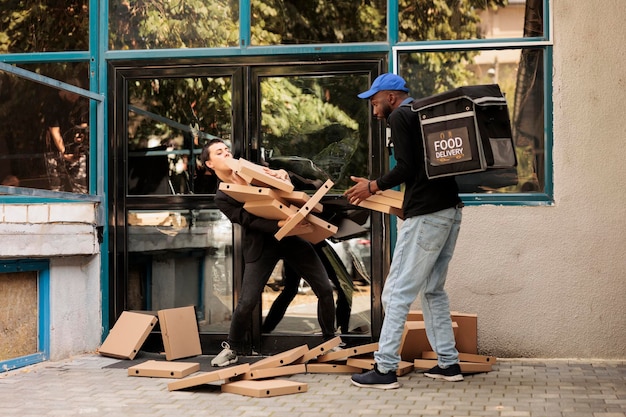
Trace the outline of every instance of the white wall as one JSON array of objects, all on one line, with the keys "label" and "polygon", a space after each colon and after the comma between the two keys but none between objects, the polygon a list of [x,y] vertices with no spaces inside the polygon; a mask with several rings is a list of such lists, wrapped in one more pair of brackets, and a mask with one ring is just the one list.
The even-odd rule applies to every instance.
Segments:
[{"label": "white wall", "polygon": [[450,269],[447,287],[453,310],[478,314],[479,351],[503,357],[598,358],[626,358],[626,154],[626,59],[622,53],[626,40],[623,22],[626,13],[621,0],[570,2],[554,0],[554,21],[553,103],[554,121],[554,206],[544,207],[481,206],[465,208],[460,240]]}]

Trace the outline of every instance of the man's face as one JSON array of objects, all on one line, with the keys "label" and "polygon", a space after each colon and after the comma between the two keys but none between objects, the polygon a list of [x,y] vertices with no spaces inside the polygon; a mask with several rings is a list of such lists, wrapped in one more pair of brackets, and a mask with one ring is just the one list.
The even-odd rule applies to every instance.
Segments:
[{"label": "man's face", "polygon": [[207,167],[211,168],[215,171],[222,171],[230,169],[228,165],[223,160],[227,158],[233,158],[230,150],[226,144],[218,142],[209,146],[208,158],[206,162]]},{"label": "man's face", "polygon": [[381,91],[372,96],[370,100],[374,117],[381,119],[386,119],[390,115],[394,108],[393,109],[392,103],[395,97],[394,94],[388,91]]}]

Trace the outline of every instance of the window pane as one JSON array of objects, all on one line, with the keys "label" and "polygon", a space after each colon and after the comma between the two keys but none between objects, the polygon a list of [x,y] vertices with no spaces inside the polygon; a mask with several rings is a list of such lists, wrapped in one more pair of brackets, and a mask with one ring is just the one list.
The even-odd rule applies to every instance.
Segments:
[{"label": "window pane", "polygon": [[111,49],[119,50],[175,48],[203,48],[237,46],[239,37],[239,8],[237,0],[190,0],[170,2],[165,0],[135,1],[118,1],[110,1],[109,16],[109,44]]},{"label": "window pane", "polygon": [[261,81],[262,107],[260,116],[262,129],[260,141],[265,161],[273,168],[283,168],[298,175],[301,181],[294,177],[296,188],[314,190],[329,178],[334,182],[333,193],[341,193],[354,183],[349,179],[350,175],[367,177],[368,156],[369,148],[368,140],[369,112],[367,102],[356,98],[355,92],[366,90],[368,85],[367,75],[329,75],[322,76],[267,77]]},{"label": "window pane", "polygon": [[513,49],[507,50],[465,51],[418,53],[403,53],[399,55],[401,74],[407,80],[413,97],[418,98],[425,97],[465,85],[490,84],[497,83],[506,97],[509,110],[518,164],[516,169],[491,170],[485,173],[456,176],[463,193],[510,192],[543,192],[545,186],[544,169],[544,126],[543,51],[539,49]]},{"label": "window pane", "polygon": [[386,41],[387,37],[386,28],[386,0],[373,0],[365,2],[356,2],[352,0],[337,0],[303,1],[297,0],[275,1],[253,1],[251,3],[251,21],[252,45],[259,45],[334,43],[367,42]]},{"label": "window pane", "polygon": [[89,50],[88,39],[89,19],[88,0],[72,0],[68,1],[50,0],[46,1],[38,0],[20,0],[3,1],[0,10],[0,53],[56,52],[66,51]]},{"label": "window pane", "polygon": [[[89,100],[56,88],[49,87],[18,77],[0,71],[0,161],[0,179],[4,184],[32,188],[83,193],[87,193],[88,178],[89,132]],[[70,84],[85,88],[86,77],[60,78]],[[42,72],[50,71],[55,73],[65,67],[71,74],[71,68],[60,65],[56,68],[52,65],[42,66]],[[32,70],[35,66],[26,66]]]},{"label": "window pane", "polygon": [[542,17],[543,0],[454,0],[438,1],[428,0],[424,1],[400,0],[399,7],[399,40],[403,42],[412,41],[517,38],[532,36],[543,36],[543,22]]},{"label": "window pane", "polygon": [[204,78],[167,78],[132,81],[129,86],[128,141],[128,195],[206,194],[215,193],[216,180],[199,160],[203,145],[213,137],[219,137],[226,141],[230,141],[232,121],[231,110],[231,81],[229,77]]},{"label": "window pane", "polygon": [[232,315],[232,230],[230,221],[216,209],[208,210],[171,210],[153,211],[137,210],[128,212],[128,288],[127,300],[129,310],[156,310],[195,305],[200,331],[228,332],[229,322]]}]

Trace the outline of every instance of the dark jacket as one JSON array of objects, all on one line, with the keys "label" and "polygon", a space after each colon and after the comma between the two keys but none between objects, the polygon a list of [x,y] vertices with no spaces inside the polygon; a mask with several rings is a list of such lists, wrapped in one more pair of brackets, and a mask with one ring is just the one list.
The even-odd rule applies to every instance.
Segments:
[{"label": "dark jacket", "polygon": [[458,188],[454,177],[448,177],[430,180],[426,176],[423,144],[421,136],[421,131],[417,114],[412,112],[409,106],[400,106],[391,113],[387,120],[391,133],[391,141],[393,145],[393,151],[397,164],[392,170],[377,179],[377,186],[383,190],[398,186],[402,183],[406,184],[403,205],[404,218],[431,213],[455,206],[461,201],[458,195]]},{"label": "dark jacket", "polygon": [[248,212],[243,208],[244,204],[237,201],[218,189],[215,196],[215,202],[217,206],[232,223],[242,225],[243,233],[243,255],[246,263],[257,261],[263,252],[264,248],[279,244],[274,235],[280,229],[276,220],[265,219],[254,215]]}]

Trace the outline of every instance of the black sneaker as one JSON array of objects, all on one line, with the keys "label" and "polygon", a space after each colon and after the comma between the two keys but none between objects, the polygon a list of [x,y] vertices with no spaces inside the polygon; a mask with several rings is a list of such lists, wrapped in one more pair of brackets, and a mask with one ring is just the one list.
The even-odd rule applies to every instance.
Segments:
[{"label": "black sneaker", "polygon": [[395,372],[391,371],[387,373],[381,373],[375,364],[374,369],[364,373],[351,375],[351,383],[359,387],[381,389],[385,390],[390,389],[395,389],[400,387],[400,385],[397,381],[397,377]]},{"label": "black sneaker", "polygon": [[443,379],[447,381],[454,382],[463,381],[463,376],[459,364],[455,364],[446,368],[442,368],[437,365],[424,373],[425,376],[436,379]]}]

